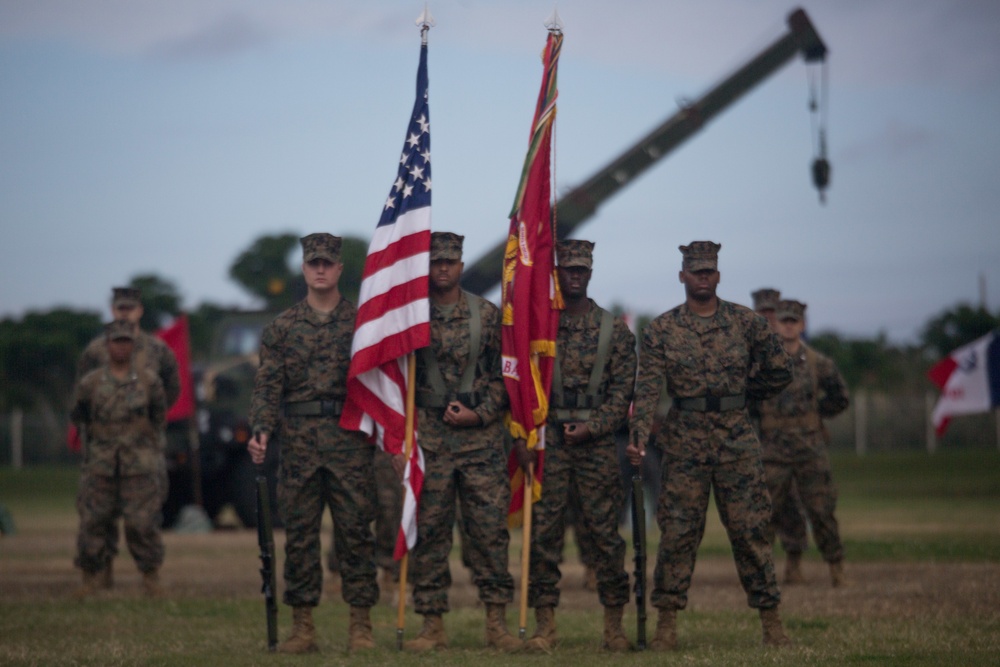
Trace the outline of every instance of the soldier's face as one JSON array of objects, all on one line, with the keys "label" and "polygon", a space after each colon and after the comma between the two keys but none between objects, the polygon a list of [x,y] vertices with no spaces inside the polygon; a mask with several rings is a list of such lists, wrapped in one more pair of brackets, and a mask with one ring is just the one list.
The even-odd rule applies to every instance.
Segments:
[{"label": "soldier's face", "polygon": [[108,340],[108,354],[112,362],[119,363],[124,363],[130,360],[134,346],[133,340],[128,338],[116,338]]},{"label": "soldier's face", "polygon": [[788,342],[793,342],[800,339],[805,329],[805,322],[802,320],[797,320],[790,318],[777,321],[777,328],[776,332],[783,341]]},{"label": "soldier's face", "polygon": [[464,265],[461,261],[453,259],[437,259],[430,262],[430,288],[435,291],[442,292],[447,292],[457,287],[459,283]]},{"label": "soldier's face", "polygon": [[684,284],[687,297],[699,301],[707,301],[715,297],[717,288],[721,278],[719,271],[711,269],[703,269],[695,271],[691,271],[684,269],[679,272],[680,283]]},{"label": "soldier's face", "polygon": [[569,299],[587,297],[587,290],[592,274],[592,270],[585,267],[578,266],[564,267],[557,267],[557,273],[562,294]]},{"label": "soldier's face", "polygon": [[134,305],[130,303],[120,303],[112,306],[112,314],[115,320],[126,320],[134,325],[138,325],[144,311],[141,305]]},{"label": "soldier's face", "polygon": [[343,264],[340,262],[334,263],[322,258],[317,258],[304,263],[302,268],[304,277],[307,287],[311,290],[319,292],[327,292],[337,287],[340,276],[343,270]]}]

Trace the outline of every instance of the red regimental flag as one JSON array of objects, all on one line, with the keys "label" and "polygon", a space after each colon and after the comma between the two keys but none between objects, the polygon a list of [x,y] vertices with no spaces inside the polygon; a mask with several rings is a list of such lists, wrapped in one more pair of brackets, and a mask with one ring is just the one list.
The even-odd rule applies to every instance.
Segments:
[{"label": "red regimental flag", "polygon": [[156,332],[156,336],[165,342],[173,352],[177,361],[180,380],[180,392],[176,401],[169,409],[167,415],[167,421],[177,421],[191,418],[194,414],[195,409],[194,390],[190,366],[191,362],[191,352],[188,316],[182,313],[171,325]]},{"label": "red regimental flag", "polygon": [[[544,437],[559,315],[562,303],[554,273],[554,228],[551,201],[550,167],[552,127],[556,110],[558,61],[563,35],[550,32],[543,55],[544,73],[533,122],[529,147],[510,219],[510,225],[504,261],[502,287],[502,330],[503,374],[510,402],[507,426],[513,438],[526,440],[529,448],[536,452],[533,498],[540,498],[543,473]],[[508,522],[514,527],[522,521],[524,476],[513,453],[508,463],[512,493]]]}]

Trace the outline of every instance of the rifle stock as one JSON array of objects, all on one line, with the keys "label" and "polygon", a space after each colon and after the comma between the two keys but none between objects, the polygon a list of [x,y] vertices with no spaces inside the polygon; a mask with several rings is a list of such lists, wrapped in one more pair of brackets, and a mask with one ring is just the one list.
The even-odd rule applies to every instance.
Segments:
[{"label": "rifle stock", "polygon": [[277,644],[277,615],[275,557],[275,551],[269,489],[266,477],[262,466],[258,466],[256,480],[257,532],[260,551],[262,586],[261,591],[264,595],[267,627],[267,642],[268,650],[272,652],[276,650]]}]

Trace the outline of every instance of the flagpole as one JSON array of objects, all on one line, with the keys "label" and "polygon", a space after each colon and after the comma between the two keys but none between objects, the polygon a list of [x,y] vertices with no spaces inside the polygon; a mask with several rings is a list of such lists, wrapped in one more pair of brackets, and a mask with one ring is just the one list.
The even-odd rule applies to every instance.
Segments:
[{"label": "flagpole", "polygon": [[[404,453],[405,465],[409,466],[413,451],[414,433],[415,398],[416,370],[416,355],[412,352],[407,355],[407,381],[405,435]],[[401,559],[399,577],[396,641],[398,650],[402,650],[404,629],[405,629],[406,588],[407,579],[409,548]]]},{"label": "flagpole", "polygon": [[528,593],[530,573],[530,550],[532,523],[533,484],[534,470],[534,464],[531,464],[525,473],[524,496],[522,511],[523,519],[521,565],[521,581],[519,627],[519,639],[524,640],[526,636],[526,632],[528,608]]}]

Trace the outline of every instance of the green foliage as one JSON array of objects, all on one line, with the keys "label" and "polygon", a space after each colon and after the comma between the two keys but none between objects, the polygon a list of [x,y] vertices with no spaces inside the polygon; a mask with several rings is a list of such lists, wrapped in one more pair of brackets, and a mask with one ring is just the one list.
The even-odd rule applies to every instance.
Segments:
[{"label": "green foliage", "polygon": [[82,312],[61,308],[44,313],[29,313],[20,321],[5,319],[0,322],[0,407],[6,410],[16,406],[27,409],[35,407],[43,400],[60,410],[68,401],[75,375],[76,361],[89,341],[100,332],[102,327],[100,315],[93,312]]},{"label": "green foliage", "polygon": [[174,283],[153,274],[136,275],[131,279],[130,286],[141,290],[142,296],[143,313],[139,327],[146,331],[155,331],[163,327],[165,323],[181,312],[181,298]]},{"label": "green foliage", "polygon": [[345,266],[340,280],[339,287],[343,296],[352,302],[357,303],[363,271],[368,249],[368,242],[357,237],[343,237],[341,252],[341,260]]},{"label": "green foliage", "polygon": [[995,316],[982,307],[974,307],[964,303],[946,310],[930,320],[924,328],[921,337],[923,344],[940,357],[946,356],[955,349],[982,337],[1000,326],[1000,314]]},{"label": "green foliage", "polygon": [[209,354],[213,340],[215,326],[229,310],[221,306],[209,303],[203,303],[193,311],[189,313],[189,329],[193,359],[203,359]]},{"label": "green foliage", "polygon": [[299,247],[299,236],[293,233],[288,232],[278,235],[266,235],[259,238],[246,250],[240,254],[230,268],[230,276],[253,295],[263,300],[268,310],[283,310],[297,301],[301,292],[302,279],[299,270],[292,271],[290,259],[295,249]]}]

